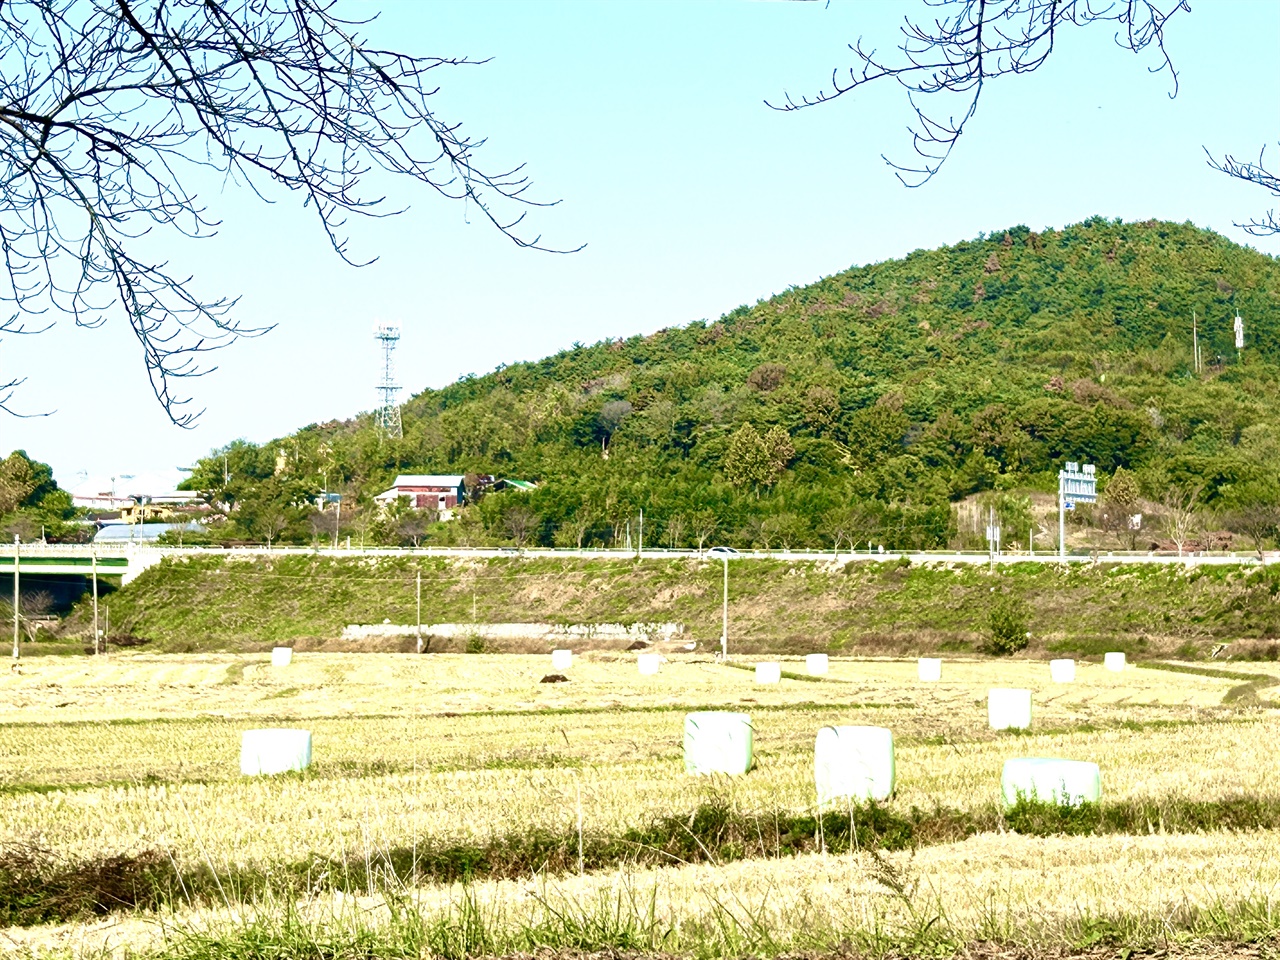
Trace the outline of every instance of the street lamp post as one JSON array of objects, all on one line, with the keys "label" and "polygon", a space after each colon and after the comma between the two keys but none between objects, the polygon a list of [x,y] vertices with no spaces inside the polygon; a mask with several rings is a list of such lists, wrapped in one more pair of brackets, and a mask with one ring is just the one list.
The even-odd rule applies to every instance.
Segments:
[{"label": "street lamp post", "polygon": [[20,536],[15,533],[14,540],[13,585],[13,648],[12,655],[15,665],[20,658],[20,591],[19,578],[20,556]]}]

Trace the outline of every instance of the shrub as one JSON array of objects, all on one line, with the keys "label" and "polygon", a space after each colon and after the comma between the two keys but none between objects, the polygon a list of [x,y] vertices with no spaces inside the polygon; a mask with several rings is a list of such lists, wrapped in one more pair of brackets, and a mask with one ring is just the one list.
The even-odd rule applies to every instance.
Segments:
[{"label": "shrub", "polygon": [[991,607],[988,618],[987,651],[996,655],[1007,655],[1021,651],[1028,646],[1030,635],[1028,629],[1028,613],[1026,605],[1020,598],[1007,595],[997,597]]}]

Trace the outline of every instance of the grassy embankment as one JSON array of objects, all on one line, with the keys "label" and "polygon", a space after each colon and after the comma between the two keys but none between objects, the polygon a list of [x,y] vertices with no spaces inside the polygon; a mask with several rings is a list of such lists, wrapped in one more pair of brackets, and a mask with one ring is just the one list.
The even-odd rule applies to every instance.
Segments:
[{"label": "grassy embankment", "polygon": [[[1030,653],[1094,654],[1119,649],[1134,655],[1203,656],[1215,642],[1244,640],[1233,650],[1275,656],[1270,639],[1280,635],[1280,572],[1248,566],[1182,566],[1018,564],[1000,568],[993,577],[983,566],[919,566],[896,562],[808,563],[744,560],[731,564],[730,635],[740,652],[896,654],[974,651],[981,646],[991,604],[996,595],[1011,594],[1025,600],[1032,634]],[[275,643],[334,648],[344,624],[415,621],[415,574],[423,573],[423,622],[472,622],[523,622],[545,621],[566,623],[681,621],[695,640],[712,641],[720,634],[721,564],[689,560],[589,560],[515,557],[475,561],[417,557],[335,559],[304,555],[265,559],[196,558],[165,561],[109,597],[113,634],[143,639],[164,651],[253,649]],[[82,603],[63,631],[69,639],[88,632],[87,607]],[[435,640],[431,650],[461,650],[460,643]]]}]

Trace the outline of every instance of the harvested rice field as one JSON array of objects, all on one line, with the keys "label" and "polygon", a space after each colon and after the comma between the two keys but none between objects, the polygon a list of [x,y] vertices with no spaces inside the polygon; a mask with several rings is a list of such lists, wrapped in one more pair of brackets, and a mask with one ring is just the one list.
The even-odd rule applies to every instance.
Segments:
[{"label": "harvested rice field", "polygon": [[[1175,952],[1270,949],[1280,928],[1280,714],[1267,699],[1274,670],[1249,664],[1130,664],[1120,673],[1080,661],[1073,683],[1052,683],[1046,661],[947,660],[938,683],[918,680],[916,661],[832,659],[826,677],[807,677],[803,660],[784,661],[779,683],[758,683],[750,659],[724,665],[704,655],[669,653],[656,676],[640,675],[634,654],[590,653],[553,672],[549,656],[296,653],[288,666],[272,666],[270,654],[113,655],[109,658],[35,658],[0,677],[0,945],[24,956],[475,956],[544,950],[701,956],[789,954],[949,955],[987,944],[1030,953],[1161,948]],[[882,726],[894,732],[896,784],[885,802],[816,805],[813,740],[822,726]],[[1015,756],[1094,761],[1101,770],[1101,800],[1078,805],[1000,800],[1002,764]],[[755,763],[744,775],[685,773],[684,714],[711,708],[750,715]],[[313,749],[308,768],[269,777],[240,774],[243,732],[276,726],[309,730]],[[1001,686],[1031,690],[1034,712],[1027,730],[991,730],[986,692]]]}]

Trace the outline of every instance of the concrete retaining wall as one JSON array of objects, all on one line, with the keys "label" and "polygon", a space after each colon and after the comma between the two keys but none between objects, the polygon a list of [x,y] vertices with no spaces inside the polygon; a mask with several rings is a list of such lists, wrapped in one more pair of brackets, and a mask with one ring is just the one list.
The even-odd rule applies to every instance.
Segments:
[{"label": "concrete retaining wall", "polygon": [[[683,623],[640,623],[628,625],[613,623],[591,624],[515,623],[440,623],[421,625],[421,635],[448,639],[476,637],[497,641],[569,641],[600,640],[604,641],[667,640],[684,634]],[[414,625],[374,624],[345,626],[340,637],[344,640],[415,636],[417,629]]]}]

